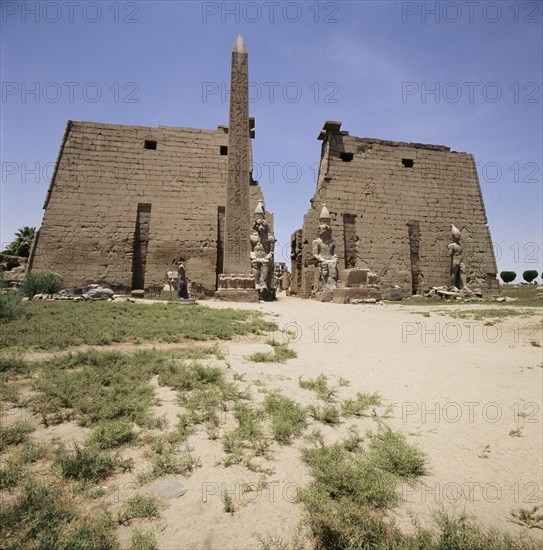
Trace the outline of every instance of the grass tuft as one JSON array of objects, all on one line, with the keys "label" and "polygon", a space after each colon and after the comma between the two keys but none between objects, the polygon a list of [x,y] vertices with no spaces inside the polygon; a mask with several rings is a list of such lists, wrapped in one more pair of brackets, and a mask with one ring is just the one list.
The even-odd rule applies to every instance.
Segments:
[{"label": "grass tuft", "polygon": [[297,435],[306,427],[306,412],[302,406],[293,400],[275,392],[267,395],[265,399],[264,406],[265,412],[271,417],[272,429],[274,439],[280,443],[284,444],[289,442],[293,436]]},{"label": "grass tuft", "polygon": [[19,494],[7,504],[0,508],[0,524],[3,528],[3,537],[2,546],[6,548],[51,548],[66,550],[99,548],[103,550],[113,550],[118,547],[113,532],[113,523],[107,514],[90,514],[83,517],[77,513],[77,505],[65,492],[61,486],[28,478],[25,479]]},{"label": "grass tuft", "polygon": [[336,400],[337,394],[337,389],[328,387],[328,378],[323,374],[321,374],[315,379],[302,380],[301,376],[299,379],[299,386],[304,389],[310,390],[315,392],[319,398],[326,402],[332,402]]},{"label": "grass tuft", "polygon": [[368,394],[366,393],[357,393],[356,399],[349,399],[343,402],[342,407],[342,414],[346,416],[363,416],[369,407],[376,407],[382,405],[382,399],[379,393]]},{"label": "grass tuft", "polygon": [[135,530],[132,536],[131,545],[130,550],[155,550],[158,548],[154,534],[151,532],[142,532],[138,530]]},{"label": "grass tuft", "polygon": [[233,515],[236,509],[232,498],[228,492],[224,491],[223,494],[224,511]]},{"label": "grass tuft", "polygon": [[20,444],[27,441],[29,432],[30,434],[34,429],[31,423],[24,421],[22,422],[17,422],[10,426],[0,426],[0,453],[2,453],[10,446]]},{"label": "grass tuft", "polygon": [[10,292],[6,293],[0,290],[0,324],[6,324],[15,321],[23,316],[23,310],[21,301],[21,297],[19,293],[12,293]]},{"label": "grass tuft", "polygon": [[273,352],[257,352],[247,357],[248,360],[259,363],[265,362],[278,363],[285,363],[289,359],[297,358],[297,353],[293,350],[289,348],[287,344],[282,344],[272,340],[265,342],[273,347]]},{"label": "grass tuft", "polygon": [[192,454],[192,450],[187,444],[183,450],[179,450],[177,441],[168,440],[168,437],[157,438],[147,455],[151,462],[151,471],[139,475],[139,479],[141,483],[146,483],[170,474],[175,474],[188,476],[198,467],[201,465],[201,460]]},{"label": "grass tuft", "polygon": [[78,480],[84,484],[88,482],[96,482],[106,478],[113,474],[115,470],[123,465],[122,461],[118,457],[114,456],[110,453],[104,452],[92,447],[82,447],[75,442],[73,450],[69,450],[61,445],[56,449],[54,463],[64,478]]},{"label": "grass tuft", "polygon": [[118,523],[127,524],[133,519],[150,518],[155,518],[159,516],[159,503],[157,498],[152,495],[135,495],[128,500],[119,515]]}]

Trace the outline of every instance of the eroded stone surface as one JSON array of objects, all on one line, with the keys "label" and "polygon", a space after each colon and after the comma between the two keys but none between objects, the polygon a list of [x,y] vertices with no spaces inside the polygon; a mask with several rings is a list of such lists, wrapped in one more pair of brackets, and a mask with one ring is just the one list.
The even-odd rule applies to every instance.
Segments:
[{"label": "eroded stone surface", "polygon": [[[163,289],[167,271],[172,270],[172,261],[182,256],[185,260],[186,275],[195,298],[213,294],[217,287],[217,274],[225,271],[250,273],[250,212],[263,197],[260,187],[250,176],[252,157],[250,138],[252,120],[248,118],[247,106],[241,113],[237,109],[240,85],[247,79],[247,55],[240,49],[231,55],[239,70],[233,71],[235,82],[231,96],[236,107],[231,128],[220,126],[215,130],[165,126],[152,127],[69,121],[65,130],[44,205],[45,211],[42,226],[35,239],[28,265],[35,271],[55,271],[62,275],[65,286],[80,287],[96,280],[118,293],[143,288],[151,294]],[[243,181],[242,198],[230,193],[227,204],[227,181]],[[236,254],[236,235],[244,234],[239,245],[243,269],[235,268],[231,253]],[[268,211],[266,220],[273,231],[273,215]],[[239,152],[232,158],[231,149]]]},{"label": "eroded stone surface", "polygon": [[326,202],[331,216],[331,226],[340,270],[355,267],[372,270],[378,275],[382,289],[398,285],[406,296],[424,293],[434,286],[450,286],[451,259],[447,253],[452,223],[460,227],[462,235],[462,260],[465,265],[467,286],[475,280],[485,294],[497,292],[497,269],[473,154],[452,151],[446,146],[389,141],[351,136],[340,128],[340,122],[326,123],[319,139],[323,140],[317,188],[311,202],[312,206],[304,217],[303,227],[292,235],[292,271],[291,294],[309,297],[315,289],[315,267],[312,261],[313,252],[311,243],[319,224],[318,218],[322,202]]}]

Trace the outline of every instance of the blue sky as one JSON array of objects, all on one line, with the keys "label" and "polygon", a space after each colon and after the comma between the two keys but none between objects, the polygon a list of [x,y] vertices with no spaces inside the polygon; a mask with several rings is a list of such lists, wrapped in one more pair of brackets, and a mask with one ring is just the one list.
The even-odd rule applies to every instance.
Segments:
[{"label": "blue sky", "polygon": [[21,225],[40,226],[43,214],[42,205],[67,119],[138,125],[165,125],[208,128],[227,123],[230,52],[238,32],[242,34],[249,51],[252,116],[256,117],[256,138],[253,142],[255,169],[265,194],[268,209],[276,213],[277,258],[288,257],[289,234],[301,224],[313,193],[321,142],[315,140],[325,120],[340,120],[351,135],[446,145],[475,155],[499,270],[542,269],[542,53],[543,5],[542,1],[458,2],[375,1],[213,2],[172,1],[28,2],[1,1],[1,158],[2,162],[0,240],[4,246]]}]

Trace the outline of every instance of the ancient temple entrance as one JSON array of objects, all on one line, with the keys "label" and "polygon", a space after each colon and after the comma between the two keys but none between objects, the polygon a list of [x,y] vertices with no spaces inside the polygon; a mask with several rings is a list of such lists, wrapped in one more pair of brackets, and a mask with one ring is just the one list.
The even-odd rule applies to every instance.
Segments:
[{"label": "ancient temple entrance", "polygon": [[151,203],[139,203],[138,206],[133,246],[132,275],[132,289],[144,289],[149,236],[151,211]]}]

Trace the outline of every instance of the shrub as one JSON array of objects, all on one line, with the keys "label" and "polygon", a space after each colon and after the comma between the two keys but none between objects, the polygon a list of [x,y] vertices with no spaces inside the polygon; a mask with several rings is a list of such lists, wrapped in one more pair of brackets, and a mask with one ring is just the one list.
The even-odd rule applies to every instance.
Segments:
[{"label": "shrub", "polygon": [[0,293],[0,323],[4,323],[18,319],[22,315],[22,311],[21,300],[19,294],[7,293]]},{"label": "shrub", "polygon": [[501,273],[500,271],[500,276],[505,284],[513,281],[516,277],[517,276],[515,272],[513,271],[502,271]]},{"label": "shrub", "polygon": [[529,283],[536,279],[539,273],[535,270],[527,270],[523,272],[523,279]]},{"label": "shrub", "polygon": [[21,290],[24,296],[31,298],[37,294],[52,294],[58,292],[61,287],[61,280],[57,273],[48,272],[46,273],[28,273],[25,278],[22,285]]}]

